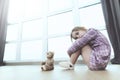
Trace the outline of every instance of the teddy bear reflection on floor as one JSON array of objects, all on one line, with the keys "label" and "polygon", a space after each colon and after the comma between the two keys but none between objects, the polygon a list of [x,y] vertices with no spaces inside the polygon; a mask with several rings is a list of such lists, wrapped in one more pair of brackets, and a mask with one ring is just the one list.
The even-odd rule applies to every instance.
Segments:
[{"label": "teddy bear reflection on floor", "polygon": [[54,61],[53,56],[54,58],[54,52],[51,51],[47,52],[47,56],[46,54],[47,60],[42,62],[41,61],[42,66],[42,68],[41,66],[42,71],[49,71],[54,69]]}]

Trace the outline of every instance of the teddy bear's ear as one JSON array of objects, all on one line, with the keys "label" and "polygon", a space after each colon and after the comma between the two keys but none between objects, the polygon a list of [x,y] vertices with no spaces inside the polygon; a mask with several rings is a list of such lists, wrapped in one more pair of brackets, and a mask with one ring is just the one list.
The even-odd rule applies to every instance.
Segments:
[{"label": "teddy bear's ear", "polygon": [[50,51],[46,53],[50,53],[54,54],[54,52],[53,51]]},{"label": "teddy bear's ear", "polygon": [[51,53],[55,54],[54,53],[53,50]]}]

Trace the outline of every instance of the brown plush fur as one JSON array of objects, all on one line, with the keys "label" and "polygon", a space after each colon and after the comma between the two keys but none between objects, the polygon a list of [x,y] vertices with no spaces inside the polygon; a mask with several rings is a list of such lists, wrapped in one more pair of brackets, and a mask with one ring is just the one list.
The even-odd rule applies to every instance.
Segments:
[{"label": "brown plush fur", "polygon": [[41,69],[43,70],[41,71],[49,71],[54,69],[54,61],[53,56],[54,58],[54,52],[49,51],[48,53],[47,51],[47,60],[41,63],[42,65]]}]

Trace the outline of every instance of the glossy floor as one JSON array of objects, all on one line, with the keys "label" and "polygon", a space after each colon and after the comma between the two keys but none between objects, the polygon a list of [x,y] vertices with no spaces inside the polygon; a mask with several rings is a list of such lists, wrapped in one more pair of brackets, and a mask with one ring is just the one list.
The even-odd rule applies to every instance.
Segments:
[{"label": "glossy floor", "polygon": [[113,65],[109,64],[106,69],[107,70],[101,71],[91,71],[84,65],[76,65],[75,69],[73,70],[66,70],[62,68],[57,65],[55,65],[55,69],[51,71],[41,71],[40,67],[42,66],[38,65],[24,65],[20,66],[22,65],[12,66],[1,66],[0,69],[0,80],[119,80],[120,76],[120,65]]}]

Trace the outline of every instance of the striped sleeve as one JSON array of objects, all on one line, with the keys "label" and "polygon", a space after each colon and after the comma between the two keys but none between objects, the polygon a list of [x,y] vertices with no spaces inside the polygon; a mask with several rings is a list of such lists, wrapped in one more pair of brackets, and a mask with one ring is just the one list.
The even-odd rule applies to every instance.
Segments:
[{"label": "striped sleeve", "polygon": [[93,38],[94,40],[97,34],[97,31],[94,29],[89,29],[82,38],[77,39],[68,50],[68,51],[66,52],[70,54],[75,52],[80,49],[85,45],[89,43],[89,41],[93,40]]}]

